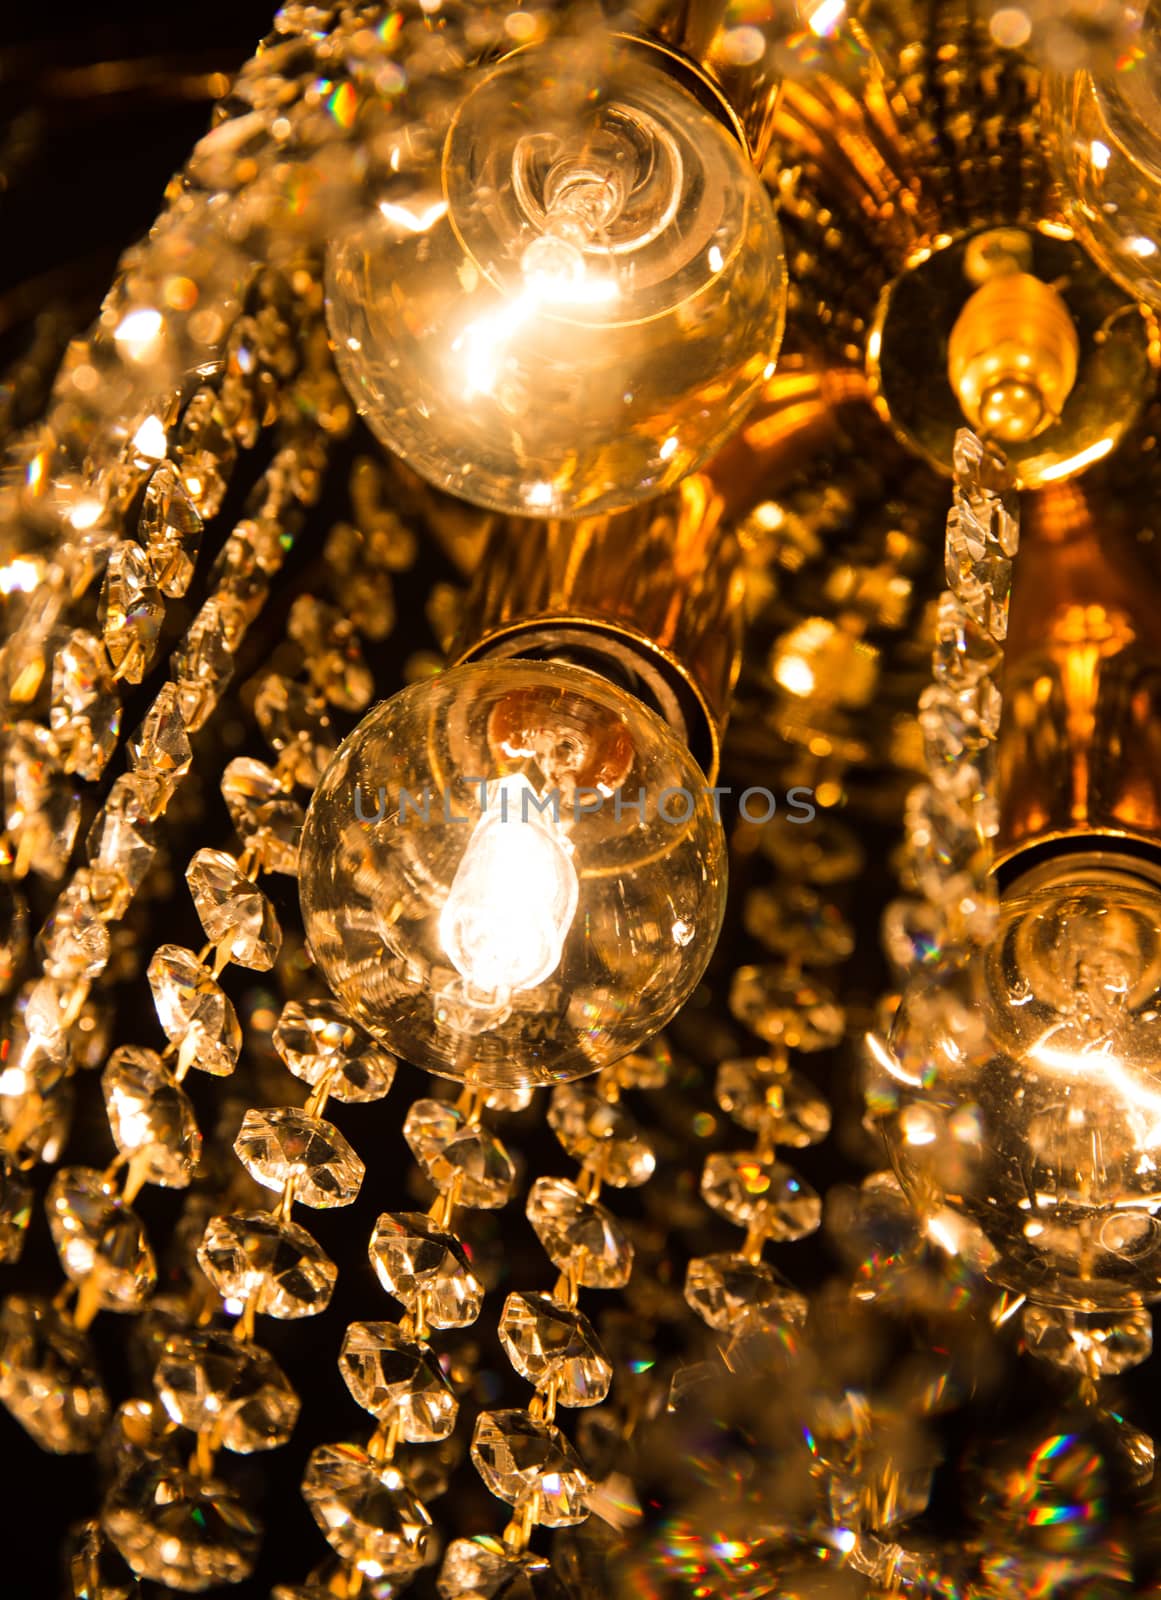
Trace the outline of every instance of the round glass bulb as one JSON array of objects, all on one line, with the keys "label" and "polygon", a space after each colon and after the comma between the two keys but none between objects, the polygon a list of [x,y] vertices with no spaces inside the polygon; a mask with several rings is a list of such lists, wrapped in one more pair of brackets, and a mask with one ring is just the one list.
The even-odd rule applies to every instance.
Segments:
[{"label": "round glass bulb", "polygon": [[570,516],[616,510],[664,491],[705,460],[736,427],[773,367],[785,311],[785,259],[771,200],[742,148],[704,107],[641,48],[603,36],[598,41],[570,39],[516,53],[485,75],[457,109],[431,170],[403,174],[369,214],[331,246],[327,267],[328,311],[337,364],[355,403],[381,441],[438,487],[480,505],[516,514]]},{"label": "round glass bulb", "polygon": [[1139,299],[1161,308],[1161,0],[1140,0],[1125,7],[1123,23],[1131,38],[1130,46],[1116,56],[1101,53],[1094,68],[1046,79],[1046,109],[1068,220],[1105,270]]},{"label": "round glass bulb", "polygon": [[341,746],[312,799],[300,850],[300,889],[308,942],[329,983],[357,1019],[393,1051],[436,1073],[485,1085],[521,1085],[575,1079],[637,1048],[670,1019],[697,983],[714,948],[723,914],[726,878],[724,837],[702,774],[668,727],[635,698],[583,668],[508,660],[463,666],[408,689],[374,709]]},{"label": "round glass bulb", "polygon": [[914,981],[901,1000],[891,1035],[890,1090],[884,1125],[895,1169],[936,1239],[955,1250],[968,1240],[995,1280],[1042,1303],[1082,1310],[1114,1309],[1161,1297],[1161,970],[1161,888],[1095,857],[1057,863],[1023,879],[1002,902],[995,939],[957,967]]}]

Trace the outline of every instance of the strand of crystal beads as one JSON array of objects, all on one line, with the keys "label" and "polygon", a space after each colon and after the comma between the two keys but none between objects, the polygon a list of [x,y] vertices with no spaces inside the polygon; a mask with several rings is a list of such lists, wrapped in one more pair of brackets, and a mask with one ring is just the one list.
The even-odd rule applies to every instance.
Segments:
[{"label": "strand of crystal beads", "polygon": [[537,1391],[527,1408],[483,1412],[477,1417],[471,1449],[473,1463],[491,1493],[514,1508],[502,1538],[479,1536],[454,1540],[447,1549],[437,1586],[443,1600],[452,1600],[518,1586],[532,1594],[552,1592],[554,1580],[546,1558],[528,1549],[534,1527],[572,1527],[588,1518],[594,1482],[555,1419],[556,1408],[598,1406],[607,1395],[614,1371],[589,1320],[578,1307],[579,1288],[622,1289],[631,1275],[634,1247],[620,1222],[599,1200],[603,1185],[626,1189],[644,1184],[656,1168],[650,1142],[622,1101],[623,1090],[650,1085],[664,1069],[650,1054],[628,1056],[592,1078],[554,1088],[547,1119],[562,1148],[580,1166],[576,1181],[543,1177],[532,1183],[526,1214],[559,1276],[551,1291],[514,1291],[507,1297],[499,1323],[500,1340],[515,1371]]}]

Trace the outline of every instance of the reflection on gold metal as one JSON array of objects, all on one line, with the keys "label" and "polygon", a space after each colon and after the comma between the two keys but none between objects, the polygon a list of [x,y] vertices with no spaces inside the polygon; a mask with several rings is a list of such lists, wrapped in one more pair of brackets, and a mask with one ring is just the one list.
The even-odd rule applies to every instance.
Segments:
[{"label": "reflection on gold metal", "polygon": [[489,536],[469,597],[453,660],[530,656],[591,660],[641,693],[686,740],[712,782],[718,770],[721,735],[740,661],[743,582],[737,542],[723,521],[723,502],[708,478],[699,474],[659,501],[617,515],[576,521],[497,520]]},{"label": "reflection on gold metal", "polygon": [[979,431],[1010,444],[1032,439],[1058,420],[1076,380],[1079,350],[1076,328],[1061,296],[1052,286],[1024,271],[993,275],[976,290],[961,311],[951,331],[948,350],[948,375],[968,422]]},{"label": "reflection on gold metal", "polygon": [[999,752],[1000,830],[995,846],[998,867],[1033,847],[1060,840],[1111,836],[1161,847],[1161,581],[1139,561],[1131,540],[1114,524],[1096,524],[1078,491],[1050,490],[1028,499],[1013,591],[1003,688],[1004,709]]},{"label": "reflection on gold metal", "polygon": [[991,228],[940,240],[920,249],[883,293],[868,341],[867,371],[875,407],[903,444],[950,474],[955,431],[965,419],[1001,434],[1020,488],[1063,482],[1113,451],[1139,414],[1155,382],[1156,334],[1152,318],[1125,295],[1058,226],[1025,231],[1031,273],[993,275],[979,288],[981,236],[995,236]]}]

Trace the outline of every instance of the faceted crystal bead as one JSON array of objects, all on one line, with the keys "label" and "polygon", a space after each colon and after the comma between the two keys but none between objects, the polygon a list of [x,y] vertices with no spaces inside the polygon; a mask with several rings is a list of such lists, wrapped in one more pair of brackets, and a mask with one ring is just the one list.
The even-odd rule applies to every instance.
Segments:
[{"label": "faceted crystal bead", "polygon": [[149,820],[149,808],[134,774],[124,774],[114,782],[87,835],[86,846],[90,867],[92,896],[115,917],[123,916],[136,892],[144,880],[156,854],[154,831]]},{"label": "faceted crystal bead", "polygon": [[191,622],[186,634],[171,657],[171,670],[175,685],[175,692],[184,722],[191,731],[196,731],[205,725],[232,678],[234,667],[233,653],[239,642],[242,618],[240,613],[222,596],[211,596]]},{"label": "faceted crystal bead", "polygon": [[847,825],[824,815],[817,817],[807,825],[780,812],[769,822],[759,826],[757,838],[758,847],[783,877],[804,881],[822,887],[847,881],[860,875],[866,855],[856,835]]},{"label": "faceted crystal bead", "polygon": [[548,1121],[562,1147],[575,1160],[597,1172],[603,1180],[616,1187],[632,1187],[646,1182],[655,1169],[655,1154],[632,1117],[619,1103],[611,1102],[590,1085],[570,1083],[557,1086],[553,1091],[548,1114]]},{"label": "faceted crystal bead", "polygon": [[774,1057],[734,1058],[722,1063],[717,1073],[715,1094],[718,1104],[738,1125],[753,1131],[764,1129],[773,1142],[796,1148],[804,1148],[825,1138],[831,1126],[830,1107],[805,1076]]},{"label": "faceted crystal bead", "polygon": [[223,851],[203,847],[195,853],[186,871],[186,878],[207,939],[224,950],[236,964],[255,970],[270,970],[281,946],[281,932],[272,907],[266,896],[240,872],[235,858]]},{"label": "faceted crystal bead", "polygon": [[312,790],[329,764],[336,746],[325,703],[320,697],[313,696],[306,687],[280,675],[271,675],[261,682],[254,703],[255,717],[262,732],[272,748],[280,754],[280,765],[299,785]]},{"label": "faceted crystal bead", "polygon": [[248,1109],[234,1145],[235,1154],[253,1179],[266,1188],[280,1191],[293,1179],[295,1200],[317,1209],[347,1205],[356,1199],[366,1170],[364,1164],[334,1124],[295,1108]]},{"label": "faceted crystal bead", "polygon": [[781,1315],[789,1322],[799,1324],[805,1321],[808,1309],[806,1298],[796,1291],[766,1262],[749,1260],[741,1253],[722,1253],[692,1259],[688,1267],[684,1290],[686,1302],[709,1327],[732,1332],[748,1314],[756,1311]]},{"label": "faceted crystal bead", "polygon": [[232,1489],[219,1480],[175,1466],[149,1463],[112,1486],[102,1516],[104,1530],[138,1577],[186,1592],[198,1592],[221,1584],[242,1582],[251,1572],[262,1535],[260,1526]]},{"label": "faceted crystal bead", "polygon": [[21,1018],[12,1015],[0,1043],[0,1049],[8,1048],[0,1077],[0,1124],[10,1156],[21,1166],[38,1161],[55,1162],[68,1135],[73,1102],[72,1084],[65,1075],[68,1066],[67,1045],[61,1036],[49,1042],[30,1035]]},{"label": "faceted crystal bead", "polygon": [[141,1591],[138,1582],[102,1532],[98,1522],[90,1520],[72,1531],[67,1552],[67,1579],[64,1591],[65,1600],[139,1600]]},{"label": "faceted crystal bead", "polygon": [[515,1370],[541,1391],[552,1389],[557,1403],[570,1408],[599,1404],[607,1395],[613,1370],[587,1318],[580,1312],[558,1304],[547,1293],[515,1292],[507,1297],[499,1324],[499,1337]]},{"label": "faceted crystal bead", "polygon": [[966,688],[998,673],[1002,660],[1001,648],[977,625],[954,594],[944,590],[937,603],[935,631],[936,643],[933,658],[933,671],[936,681],[953,689]]},{"label": "faceted crystal bead", "polygon": [[283,792],[278,777],[265,763],[246,757],[240,757],[228,763],[222,775],[221,790],[234,825],[245,845],[252,850],[266,871],[294,874],[297,870],[299,841],[304,818],[303,806]]},{"label": "faceted crystal bead", "polygon": [[125,1046],[114,1050],[102,1075],[102,1086],[112,1135],[119,1152],[131,1158],[131,1169],[138,1180],[166,1187],[187,1187],[200,1161],[202,1141],[192,1103],[156,1052],[145,1047]]},{"label": "faceted crystal bead", "polygon": [[45,1200],[51,1234],[66,1275],[75,1282],[83,1284],[83,1292],[91,1294],[100,1308],[117,1311],[133,1311],[139,1308],[156,1282],[157,1268],[141,1221],[127,1204],[106,1186],[102,1174],[93,1169],[76,1167],[61,1169],[50,1186]]},{"label": "faceted crystal bead", "polygon": [[326,999],[285,1004],[272,1036],[274,1046],[290,1072],[316,1089],[324,1076],[328,1078],[328,1092],[341,1102],[369,1102],[386,1096],[395,1076],[396,1062],[355,1025],[335,1002]]},{"label": "faceted crystal bead", "polygon": [[61,894],[37,938],[37,948],[49,977],[63,981],[74,982],[93,979],[103,971],[108,962],[110,951],[110,934],[91,899],[87,881],[77,874]]},{"label": "faceted crystal bead", "polygon": [[18,722],[9,729],[3,745],[3,786],[5,827],[18,846],[16,875],[27,869],[49,878],[60,878],[71,853],[80,817],[80,801],[69,775],[64,770],[54,736],[47,729],[30,722]]},{"label": "faceted crystal bead", "polygon": [[510,1196],[515,1179],[513,1164],[502,1144],[485,1126],[471,1121],[452,1103],[425,1099],[415,1102],[408,1111],[403,1130],[410,1149],[430,1180],[442,1191],[454,1190],[458,1202],[470,1208],[492,1209],[505,1205]]},{"label": "faceted crystal bead", "polygon": [[593,1487],[578,1457],[559,1428],[517,1409],[481,1413],[476,1424],[471,1449],[472,1461],[491,1493],[510,1504],[529,1508],[533,1522],[554,1528],[579,1523],[588,1516],[587,1497]]},{"label": "faceted crystal bead", "polygon": [[0,1400],[42,1449],[56,1454],[85,1452],[94,1448],[107,1426],[110,1410],[87,1336],[47,1300],[11,1296],[0,1310]]},{"label": "faceted crystal bead", "polygon": [[425,1341],[407,1338],[394,1323],[354,1323],[348,1326],[339,1360],[339,1368],[356,1403],[389,1426],[396,1425],[403,1440],[420,1445],[447,1437],[453,1431],[459,1403],[431,1348]]},{"label": "faceted crystal bead", "polygon": [[156,786],[155,814],[164,808],[181,778],[187,773],[192,761],[192,753],[175,685],[167,682],[161,688],[128,746],[130,767],[137,773],[141,773]]},{"label": "faceted crystal bead", "polygon": [[267,1211],[218,1216],[210,1220],[197,1253],[199,1263],[220,1294],[240,1306],[255,1296],[257,1311],[281,1319],[291,1319],[319,1314],[329,1302],[337,1274],[336,1267],[306,1230],[291,1221],[280,1221]]},{"label": "faceted crystal bead", "polygon": [[0,878],[0,994],[9,990],[18,977],[27,953],[29,916],[27,902],[19,889],[9,881]]},{"label": "faceted crystal bead", "polygon": [[208,1432],[224,1448],[243,1454],[279,1447],[288,1441],[299,1413],[300,1401],[273,1357],[258,1346],[222,1331],[201,1330],[171,1336],[165,1341],[153,1378],[154,1387],[169,1417],[179,1425],[197,1432]]},{"label": "faceted crystal bead", "polygon": [[807,885],[792,882],[753,890],[744,898],[743,919],[746,931],[775,954],[791,957],[808,966],[826,966],[847,960],[854,948],[854,931],[832,902]]},{"label": "faceted crystal bead", "polygon": [[730,1010],[739,1022],[767,1041],[784,1045],[788,1048],[807,1052],[831,1048],[841,1041],[845,1025],[844,1013],[829,990],[780,966],[745,966],[735,971],[729,995]]},{"label": "faceted crystal bead", "polygon": [[620,1086],[627,1089],[652,1090],[664,1087],[669,1080],[673,1065],[672,1053],[664,1036],[656,1036],[642,1050],[623,1057],[606,1070],[611,1072]]},{"label": "faceted crystal bead", "polygon": [[203,519],[208,519],[215,515],[221,506],[236,459],[236,447],[227,429],[224,414],[213,390],[203,385],[191,398],[182,417],[176,452],[182,484]]},{"label": "faceted crystal bead", "polygon": [[347,1562],[374,1575],[405,1576],[423,1563],[432,1524],[427,1510],[408,1487],[399,1468],[392,1463],[377,1462],[367,1452],[350,1443],[321,1446],[311,1454],[302,1486],[302,1494],[332,1548]]},{"label": "faceted crystal bead", "polygon": [[6,1155],[0,1155],[0,1263],[15,1263],[21,1256],[31,1216],[32,1200],[32,1189],[24,1180],[12,1159]]},{"label": "faceted crystal bead", "polygon": [[770,1238],[780,1241],[799,1239],[816,1230],[821,1219],[821,1201],[817,1193],[788,1166],[772,1158],[747,1151],[724,1151],[712,1154],[706,1159],[701,1182],[701,1195],[709,1206],[742,1227],[760,1226]]},{"label": "faceted crystal bead", "polygon": [[1152,1320],[1149,1311],[1144,1309],[1096,1315],[1089,1315],[1055,1307],[1027,1305],[1022,1312],[1024,1341],[1031,1354],[1061,1369],[1092,1379],[1111,1377],[1146,1362],[1152,1353]]},{"label": "faceted crystal bead", "polygon": [[422,1309],[422,1320],[436,1328],[463,1327],[477,1320],[484,1290],[469,1266],[463,1247],[455,1237],[437,1228],[424,1213],[384,1213],[377,1221],[369,1246],[370,1260],[385,1290],[400,1300],[414,1316]]},{"label": "faceted crystal bead", "polygon": [[527,1552],[518,1552],[491,1535],[477,1535],[471,1538],[455,1539],[447,1548],[436,1586],[440,1600],[567,1600],[566,1593],[544,1556]]},{"label": "faceted crystal bead", "polygon": [[50,724],[67,769],[92,782],[100,777],[115,749],[121,723],[121,706],[103,643],[87,631],[75,630],[53,658],[52,693]]},{"label": "faceted crystal bead", "polygon": [[147,972],[159,1020],[169,1040],[178,1045],[178,1066],[194,1067],[216,1076],[228,1076],[235,1068],[242,1041],[241,1029],[232,1003],[209,971],[190,950],[174,945],[161,945],[153,955]]},{"label": "faceted crystal bead", "polygon": [[158,466],[149,481],[143,504],[138,532],[145,548],[153,578],[162,593],[171,597],[179,597],[185,594],[193,578],[203,524],[185,487],[172,464],[166,460]]},{"label": "faceted crystal bead", "polygon": [[564,1179],[540,1178],[531,1187],[527,1203],[527,1216],[546,1253],[560,1271],[570,1273],[581,1286],[596,1288],[621,1288],[628,1282],[632,1270],[633,1248],[617,1219],[601,1204],[584,1200],[574,1185]]},{"label": "faceted crystal bead", "polygon": [[98,617],[109,658],[118,676],[132,683],[141,683],[156,650],[164,615],[164,602],[152,576],[145,551],[134,540],[119,543],[110,555],[99,601]]}]

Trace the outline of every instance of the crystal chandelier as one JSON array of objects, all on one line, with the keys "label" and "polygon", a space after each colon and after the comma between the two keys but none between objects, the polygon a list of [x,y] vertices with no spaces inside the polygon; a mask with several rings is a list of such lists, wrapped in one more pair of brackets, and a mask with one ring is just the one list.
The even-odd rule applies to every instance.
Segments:
[{"label": "crystal chandelier", "polygon": [[[168,1592],[457,1600],[823,1600],[1158,1595],[1148,1309],[1161,1292],[1161,578],[1154,549],[1161,293],[1161,18],[1152,4],[873,0],[497,5],[481,0],[288,5],[217,102],[148,235],[125,252],[92,327],[42,328],[3,391],[0,1130],[0,1391],[13,1477],[6,1524],[19,1595],[135,1600]],[[23,1523],[44,1502],[55,1532],[42,1550]]]}]

